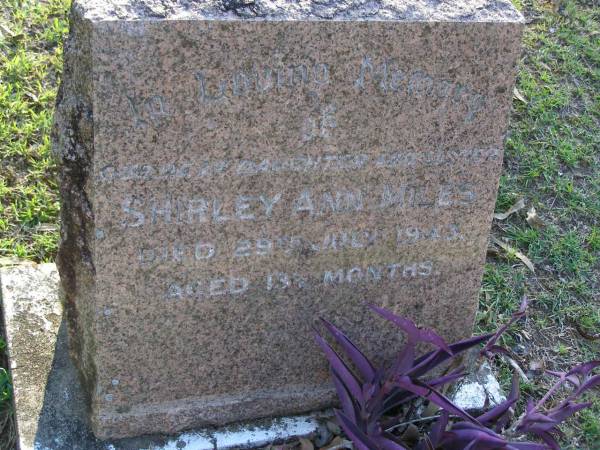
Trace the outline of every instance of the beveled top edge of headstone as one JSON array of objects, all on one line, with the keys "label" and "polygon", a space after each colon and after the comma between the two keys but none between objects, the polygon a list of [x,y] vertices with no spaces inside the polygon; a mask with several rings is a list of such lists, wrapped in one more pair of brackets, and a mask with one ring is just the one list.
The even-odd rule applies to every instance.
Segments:
[{"label": "beveled top edge of headstone", "polygon": [[94,22],[140,20],[144,21],[169,20],[268,21],[390,21],[413,22],[461,22],[468,23],[487,22],[524,23],[523,15],[507,0],[355,0],[343,2],[336,0],[139,0],[75,0],[72,8],[76,15]]}]

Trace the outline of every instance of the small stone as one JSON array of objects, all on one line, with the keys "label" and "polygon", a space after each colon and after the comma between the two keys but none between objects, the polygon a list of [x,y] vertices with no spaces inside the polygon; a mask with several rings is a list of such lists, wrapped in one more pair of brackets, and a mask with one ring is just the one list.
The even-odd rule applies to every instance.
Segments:
[{"label": "small stone", "polygon": [[498,404],[506,400],[506,398],[488,363],[484,362],[475,373],[469,375],[460,381],[454,393],[451,397],[452,401],[458,406],[464,410],[472,413],[481,412]]}]

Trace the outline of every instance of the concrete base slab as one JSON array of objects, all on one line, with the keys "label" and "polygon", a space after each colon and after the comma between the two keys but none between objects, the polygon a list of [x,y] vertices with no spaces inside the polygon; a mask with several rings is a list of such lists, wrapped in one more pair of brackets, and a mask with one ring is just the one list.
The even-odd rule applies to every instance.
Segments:
[{"label": "concrete base slab", "polygon": [[88,424],[85,397],[75,368],[68,355],[66,325],[58,292],[58,274],[54,264],[20,265],[0,268],[0,290],[3,308],[11,372],[13,381],[19,449],[24,450],[168,450],[205,450],[252,447],[297,436],[304,436],[316,431],[320,419],[328,417],[327,413],[285,418],[269,419],[217,429],[205,429],[186,432],[172,436],[150,436],[112,441],[99,441],[93,435]]}]

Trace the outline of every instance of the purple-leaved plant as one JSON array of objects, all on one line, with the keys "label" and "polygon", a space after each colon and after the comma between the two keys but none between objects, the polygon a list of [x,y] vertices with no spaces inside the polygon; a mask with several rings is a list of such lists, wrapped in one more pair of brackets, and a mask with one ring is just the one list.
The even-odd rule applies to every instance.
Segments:
[{"label": "purple-leaved plant", "polygon": [[[399,327],[406,335],[406,341],[391,366],[377,367],[356,347],[344,333],[325,319],[320,319],[347,359],[342,358],[319,333],[315,333],[316,340],[329,362],[333,380],[342,409],[335,411],[340,425],[358,450],[407,450],[406,444],[389,431],[400,424],[405,417],[396,415],[400,407],[418,398],[424,399],[438,406],[441,412],[429,432],[416,445],[415,450],[551,450],[560,449],[554,436],[560,433],[557,426],[576,412],[590,405],[588,402],[576,403],[577,398],[600,383],[600,375],[593,375],[593,371],[600,363],[595,361],[580,365],[567,372],[549,372],[558,378],[556,385],[537,403],[528,403],[526,411],[513,423],[515,405],[518,400],[518,376],[514,376],[510,395],[507,400],[478,416],[474,417],[456,405],[440,391],[443,386],[458,380],[465,375],[462,367],[443,375],[429,375],[433,370],[471,348],[485,343],[480,355],[491,357],[497,354],[508,355],[508,351],[496,343],[501,335],[516,321],[525,315],[527,304],[525,298],[519,310],[496,333],[473,337],[450,345],[433,330],[417,327],[412,321],[377,306],[369,306],[372,310]],[[564,385],[572,385],[573,391],[562,403],[548,410],[543,407],[551,395]],[[417,346],[423,343],[432,344],[436,349],[417,357]],[[539,437],[544,443],[528,442],[524,440],[527,434]]]}]

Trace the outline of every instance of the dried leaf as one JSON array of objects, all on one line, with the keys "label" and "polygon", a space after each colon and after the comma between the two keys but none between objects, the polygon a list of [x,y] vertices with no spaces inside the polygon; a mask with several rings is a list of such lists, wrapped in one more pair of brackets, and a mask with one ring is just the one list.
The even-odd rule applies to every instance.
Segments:
[{"label": "dried leaf", "polygon": [[525,104],[529,103],[516,87],[513,90],[513,98],[515,98],[519,100]]},{"label": "dried leaf", "polygon": [[519,259],[535,274],[535,268],[533,264],[529,258],[519,251],[494,237],[490,238],[494,243],[500,247],[508,253],[515,256]]},{"label": "dried leaf", "polygon": [[525,203],[524,198],[521,198],[515,202],[506,212],[502,213],[496,213],[493,217],[498,220],[504,220],[514,213],[524,208],[525,207]]},{"label": "dried leaf", "polygon": [[538,230],[543,229],[546,225],[544,221],[538,216],[536,211],[534,207],[533,206],[528,210],[526,220],[529,225],[534,229]]},{"label": "dried leaf", "polygon": [[314,450],[314,446],[312,442],[308,439],[304,438],[299,438],[300,445],[300,449],[303,450]]}]

